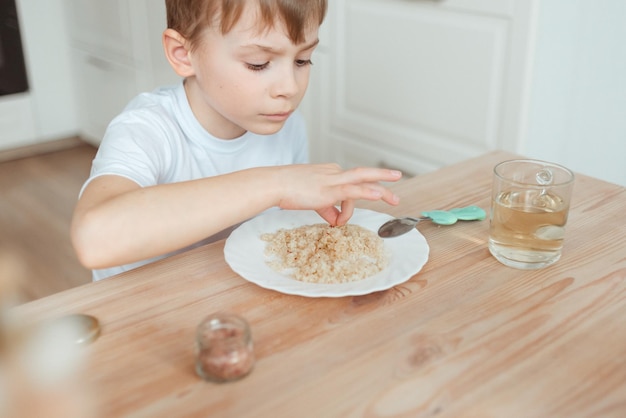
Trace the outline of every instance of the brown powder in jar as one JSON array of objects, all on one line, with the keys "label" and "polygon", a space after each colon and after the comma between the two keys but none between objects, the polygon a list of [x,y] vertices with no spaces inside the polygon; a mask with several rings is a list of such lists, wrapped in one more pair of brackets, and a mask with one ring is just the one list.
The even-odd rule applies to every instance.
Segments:
[{"label": "brown powder in jar", "polygon": [[221,381],[226,381],[235,380],[245,376],[250,372],[255,362],[254,355],[251,345],[245,342],[245,336],[243,330],[235,328],[222,328],[210,330],[210,335],[206,336],[205,345],[199,348],[197,355],[197,367],[202,376],[208,380]]}]

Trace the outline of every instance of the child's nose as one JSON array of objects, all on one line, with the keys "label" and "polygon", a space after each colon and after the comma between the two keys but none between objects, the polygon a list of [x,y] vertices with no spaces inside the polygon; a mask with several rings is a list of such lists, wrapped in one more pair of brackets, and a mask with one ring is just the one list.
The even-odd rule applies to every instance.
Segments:
[{"label": "child's nose", "polygon": [[299,90],[299,86],[296,72],[290,69],[280,72],[277,77],[273,84],[272,89],[272,94],[274,97],[278,97],[282,96],[286,97],[290,97],[296,94]]}]

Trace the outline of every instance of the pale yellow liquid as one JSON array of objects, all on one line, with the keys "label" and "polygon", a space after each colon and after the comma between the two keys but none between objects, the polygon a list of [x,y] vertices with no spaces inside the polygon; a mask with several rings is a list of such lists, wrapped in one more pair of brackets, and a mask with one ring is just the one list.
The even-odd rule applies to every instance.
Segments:
[{"label": "pale yellow liquid", "polygon": [[542,268],[555,262],[560,258],[563,241],[564,229],[567,219],[568,205],[558,196],[536,190],[516,192],[502,192],[492,201],[489,246],[490,251],[502,264],[525,269]]}]

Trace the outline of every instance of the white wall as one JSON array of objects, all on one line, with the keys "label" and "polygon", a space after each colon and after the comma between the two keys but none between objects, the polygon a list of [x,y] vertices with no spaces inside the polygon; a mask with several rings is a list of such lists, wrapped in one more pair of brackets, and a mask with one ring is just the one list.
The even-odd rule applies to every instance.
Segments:
[{"label": "white wall", "polygon": [[63,0],[17,0],[18,8],[21,14],[22,32],[32,97],[40,135],[46,139],[53,139],[66,134],[76,132],[76,108],[73,89],[70,53],[68,42],[68,28],[63,6]]},{"label": "white wall", "polygon": [[519,150],[525,155],[549,160],[563,164],[576,171],[626,186],[626,0],[540,0],[535,57],[526,144],[526,149]]},{"label": "white wall", "polygon": [[[529,156],[559,162],[577,171],[626,186],[626,0],[538,0],[539,14],[525,145],[519,152]],[[60,138],[74,134],[78,126],[67,32],[66,16],[63,12],[63,0],[18,0],[24,45],[31,89],[28,97],[18,96],[14,99],[0,98],[0,149],[13,144],[5,125],[19,126],[19,115],[30,113],[17,111],[21,108],[32,110],[34,121],[24,117],[22,123],[27,125],[19,132],[20,146],[29,142]],[[13,116],[5,109],[15,111]]]},{"label": "white wall", "polygon": [[51,140],[64,138],[77,134],[77,126],[75,96],[73,88],[71,63],[66,20],[63,7],[63,0],[17,0],[17,5],[24,52],[28,75],[29,89],[28,93],[0,97],[0,128],[0,148],[11,148]]}]

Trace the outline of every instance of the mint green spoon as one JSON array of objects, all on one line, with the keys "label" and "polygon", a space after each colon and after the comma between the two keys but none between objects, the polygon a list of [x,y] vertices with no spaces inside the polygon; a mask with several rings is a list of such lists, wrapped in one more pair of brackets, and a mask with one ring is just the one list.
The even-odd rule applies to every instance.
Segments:
[{"label": "mint green spoon", "polygon": [[455,223],[459,220],[469,221],[470,220],[484,220],[486,216],[486,212],[481,208],[473,205],[461,208],[455,208],[448,211],[441,210],[425,211],[420,218],[406,217],[393,219],[383,224],[378,231],[378,235],[383,238],[389,238],[398,236],[406,233],[413,229],[418,223],[424,220],[431,220],[433,223],[441,225],[451,225]]}]

